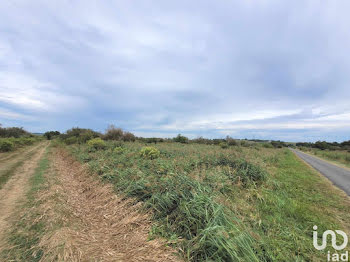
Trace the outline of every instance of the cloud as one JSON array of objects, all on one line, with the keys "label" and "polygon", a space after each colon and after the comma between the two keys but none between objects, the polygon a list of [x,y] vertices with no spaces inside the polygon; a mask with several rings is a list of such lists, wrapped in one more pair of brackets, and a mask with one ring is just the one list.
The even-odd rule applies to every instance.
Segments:
[{"label": "cloud", "polygon": [[60,93],[58,89],[50,83],[41,82],[29,76],[11,72],[0,72],[0,102],[20,107],[26,109],[42,112],[52,112],[69,109],[83,105],[83,101],[79,98],[65,95]]},{"label": "cloud", "polygon": [[102,131],[110,122],[132,131],[150,135],[171,134],[186,132],[192,135],[225,136],[225,132],[242,137],[286,138],[303,140],[317,138],[350,139],[345,130],[349,131],[350,61],[347,50],[350,43],[348,31],[350,20],[346,11],[350,6],[349,1],[309,1],[284,3],[277,1],[188,2],[184,1],[151,3],[147,1],[139,1],[137,5],[123,1],[73,1],[32,1],[28,4],[20,0],[2,3],[0,12],[3,22],[0,26],[0,105],[7,110],[20,114],[28,114],[42,121],[23,122],[19,119],[13,122],[38,132],[40,128],[52,128],[61,130],[77,124]]}]

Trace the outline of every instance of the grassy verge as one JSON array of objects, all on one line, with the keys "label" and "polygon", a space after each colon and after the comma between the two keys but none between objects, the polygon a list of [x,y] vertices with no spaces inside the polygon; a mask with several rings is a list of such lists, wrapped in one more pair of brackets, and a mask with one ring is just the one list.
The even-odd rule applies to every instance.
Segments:
[{"label": "grassy verge", "polygon": [[100,175],[105,180],[115,185],[116,192],[140,201],[153,213],[154,225],[151,236],[161,236],[169,239],[169,244],[179,247],[185,260],[194,261],[312,261],[324,258],[324,254],[313,248],[312,241],[312,227],[317,224],[320,230],[340,228],[347,231],[346,222],[350,217],[350,204],[340,192],[336,190],[313,170],[308,168],[287,150],[280,149],[231,147],[225,150],[218,146],[168,143],[155,144],[160,153],[148,158],[142,153],[143,143],[126,143],[122,144],[109,142],[105,149],[95,150],[85,145],[74,145],[69,147],[71,151],[80,161],[88,163],[93,173]]},{"label": "grassy verge", "polygon": [[36,206],[40,205],[40,200],[36,200],[37,192],[43,188],[45,179],[44,175],[49,167],[48,150],[39,162],[38,166],[30,180],[30,189],[27,194],[26,202],[22,204],[21,210],[19,212],[19,218],[15,218],[12,228],[14,229],[9,233],[9,237],[8,241],[9,247],[1,252],[0,257],[4,261],[39,261],[42,255],[42,251],[36,247],[40,239],[44,232],[45,225],[42,220],[38,219],[42,214],[36,212]]},{"label": "grassy verge", "polygon": [[[330,229],[334,230],[339,228],[349,233],[350,205],[349,199],[339,190],[331,185],[328,181],[314,170],[308,167],[291,152],[287,150],[277,150],[265,158],[267,164],[266,168],[270,175],[269,179],[259,190],[247,192],[239,192],[240,196],[235,193],[235,199],[243,199],[240,214],[245,217],[245,221],[251,225],[252,230],[258,237],[265,250],[265,256],[268,261],[317,261],[326,259],[326,253],[327,249],[323,252],[318,251],[313,247],[312,240],[312,226],[317,225],[320,232]],[[239,197],[245,194],[245,197]]]}]

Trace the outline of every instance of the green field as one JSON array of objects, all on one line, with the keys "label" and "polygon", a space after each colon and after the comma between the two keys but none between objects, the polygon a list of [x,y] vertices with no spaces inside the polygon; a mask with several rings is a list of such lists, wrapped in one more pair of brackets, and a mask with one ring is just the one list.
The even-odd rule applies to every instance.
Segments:
[{"label": "green field", "polygon": [[348,232],[348,223],[350,216],[350,205],[348,199],[315,171],[309,168],[287,149],[264,148],[259,142],[250,147],[232,146],[225,148],[215,145],[187,144],[168,142],[158,143],[149,148],[149,144],[137,142],[97,142],[88,144],[77,144],[66,146],[72,154],[80,161],[88,164],[93,175],[99,176],[105,181],[114,185],[115,192],[144,203],[144,208],[152,212],[153,222],[150,238],[161,237],[167,239],[168,244],[178,249],[185,260],[196,261],[313,261],[325,258],[325,253],[316,250],[312,244],[312,226],[317,225],[320,230],[341,229]]}]

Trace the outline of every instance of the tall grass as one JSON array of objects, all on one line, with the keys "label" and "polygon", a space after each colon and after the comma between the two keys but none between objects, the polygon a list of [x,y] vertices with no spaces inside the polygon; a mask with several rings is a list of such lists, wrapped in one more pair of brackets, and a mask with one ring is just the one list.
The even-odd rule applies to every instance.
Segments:
[{"label": "tall grass", "polygon": [[[350,219],[350,204],[345,202],[340,194],[319,177],[317,173],[307,168],[288,150],[259,147],[237,147],[223,148],[213,145],[184,144],[176,143],[162,143],[153,146],[160,152],[157,158],[145,158],[140,152],[145,145],[141,143],[126,143],[108,142],[104,150],[92,151],[85,145],[73,145],[69,147],[73,155],[90,166],[92,172],[114,185],[116,192],[144,203],[144,207],[153,212],[154,226],[150,236],[162,236],[169,240],[169,244],[177,246],[186,260],[195,261],[317,261],[324,255],[312,247],[312,226],[316,224],[323,228],[345,228],[342,222]],[[337,216],[331,216],[333,211],[337,211]]]},{"label": "tall grass", "polygon": [[149,157],[144,157],[145,148],[140,144],[128,144],[123,152],[115,153],[115,144],[109,143],[109,148],[103,151],[91,152],[84,145],[74,146],[73,151],[83,162],[89,162],[92,171],[113,183],[118,191],[139,201],[143,201],[145,207],[152,211],[154,220],[160,225],[159,234],[168,238],[176,236],[178,246],[183,250],[183,254],[186,259],[194,261],[259,261],[258,252],[255,248],[255,242],[251,235],[247,233],[239,219],[227,208],[216,200],[219,193],[212,186],[202,179],[197,179],[187,174],[199,169],[209,166],[213,169],[222,165],[232,166],[232,172],[225,179],[229,184],[239,180],[245,181],[245,185],[253,184],[261,179],[260,173],[265,175],[264,171],[246,161],[230,159],[228,155],[220,155],[219,159],[214,155],[204,159],[199,155],[193,158],[188,158],[188,153],[182,145],[175,145],[175,150],[169,150],[168,146],[159,147],[159,158]]}]

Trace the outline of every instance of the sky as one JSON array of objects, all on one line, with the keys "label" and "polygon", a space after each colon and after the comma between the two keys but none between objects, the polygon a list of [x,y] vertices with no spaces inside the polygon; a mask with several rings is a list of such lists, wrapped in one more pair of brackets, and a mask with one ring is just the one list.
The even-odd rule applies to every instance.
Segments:
[{"label": "sky", "polygon": [[350,1],[346,0],[292,1],[258,0],[224,1],[146,1],[64,0],[38,1],[13,0],[0,2],[0,123],[4,126],[20,126],[32,132],[44,132],[48,130],[64,131],[76,126],[103,131],[110,123],[141,136],[172,137],[180,133],[192,138],[198,137],[219,138],[228,135],[235,138],[268,139],[291,141],[343,141],[350,138]]}]

